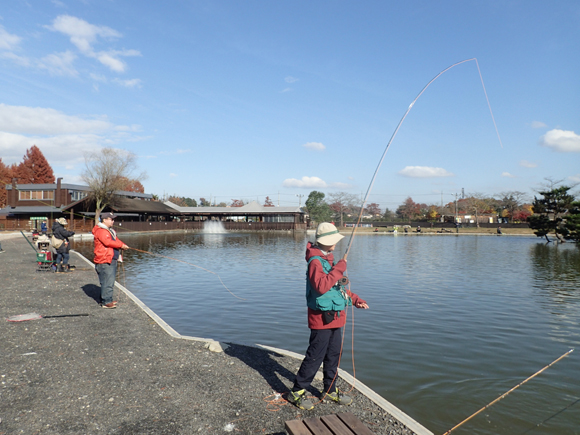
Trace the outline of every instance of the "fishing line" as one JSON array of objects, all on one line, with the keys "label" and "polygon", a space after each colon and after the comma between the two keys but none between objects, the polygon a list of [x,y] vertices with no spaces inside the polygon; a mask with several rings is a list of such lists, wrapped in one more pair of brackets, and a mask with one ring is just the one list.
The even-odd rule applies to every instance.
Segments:
[{"label": "fishing line", "polygon": [[490,407],[505,397],[513,391],[518,388],[550,367],[567,356],[575,350],[571,349],[552,362],[523,381],[519,384],[497,398],[461,422],[443,434],[443,435],[447,435],[471,419],[486,409]]},{"label": "fishing line", "polygon": [[538,428],[542,425],[565,411],[580,402],[580,398],[579,398],[569,404],[565,407],[552,415],[546,419],[530,428],[521,434],[522,435],[526,434]]},{"label": "fishing line", "polygon": [[230,294],[238,299],[242,300],[246,300],[246,299],[239,297],[232,292],[225,284],[219,274],[210,270],[206,269],[202,267],[186,261],[155,253],[134,248],[129,247],[129,249],[148,254],[168,259],[175,261],[184,263],[197,268],[213,274],[218,278],[222,285]]},{"label": "fishing line", "polygon": [[450,69],[458,65],[471,61],[475,61],[479,74],[486,99],[501,148],[503,146],[491,107],[487,94],[482,76],[477,59],[475,58],[471,58],[456,63],[448,67],[443,70],[427,83],[421,91],[412,102],[399,122],[390,139],[375,170],[374,174],[369,185],[361,207],[357,222],[355,225],[351,234],[349,243],[345,255],[348,255],[358,226],[362,218],[363,212],[377,175],[386,155],[386,154],[399,130],[403,122],[418,99],[435,80]]}]

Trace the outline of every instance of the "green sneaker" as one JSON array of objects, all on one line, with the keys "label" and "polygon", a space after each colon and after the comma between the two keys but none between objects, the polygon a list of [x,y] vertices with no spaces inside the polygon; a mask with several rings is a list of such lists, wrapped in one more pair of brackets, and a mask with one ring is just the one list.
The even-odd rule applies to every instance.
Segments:
[{"label": "green sneaker", "polygon": [[335,389],[335,391],[331,393],[327,393],[325,397],[325,399],[329,399],[341,405],[349,405],[352,403],[352,399],[350,396],[341,394],[338,389]]},{"label": "green sneaker", "polygon": [[294,405],[300,409],[306,410],[310,410],[314,408],[314,406],[310,400],[306,398],[306,393],[305,389],[298,391],[290,391],[287,396],[287,400]]}]

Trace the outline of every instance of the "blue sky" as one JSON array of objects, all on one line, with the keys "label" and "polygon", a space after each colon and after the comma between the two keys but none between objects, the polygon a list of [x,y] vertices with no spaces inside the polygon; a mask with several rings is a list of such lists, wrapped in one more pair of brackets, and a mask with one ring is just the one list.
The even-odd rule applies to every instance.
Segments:
[{"label": "blue sky", "polygon": [[439,77],[418,100],[400,129],[377,176],[369,201],[394,210],[410,195],[415,201],[436,204],[453,200],[456,193],[496,195],[508,191],[523,191],[531,197],[548,176],[569,184],[580,182],[580,1],[493,0],[405,1],[214,1],[16,0],[0,5],[0,156],[5,163],[21,162],[25,150],[36,143],[64,182],[79,183],[85,152],[108,146],[136,153],[139,169],[147,172],[146,192],[229,202],[233,199],[264,201],[266,195],[282,206],[302,204],[312,190],[363,195],[396,125],[420,90],[443,69],[464,59],[477,58],[503,146],[498,141],[475,61],[460,64]]}]

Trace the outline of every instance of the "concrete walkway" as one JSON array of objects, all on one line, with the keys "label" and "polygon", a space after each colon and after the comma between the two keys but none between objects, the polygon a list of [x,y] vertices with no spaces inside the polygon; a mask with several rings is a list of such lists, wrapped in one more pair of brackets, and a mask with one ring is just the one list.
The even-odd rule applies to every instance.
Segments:
[{"label": "concrete walkway", "polygon": [[[0,259],[0,434],[213,434],[231,432],[243,434],[284,434],[284,420],[325,415],[341,411],[341,407],[333,403],[320,403],[311,411],[301,411],[275,396],[287,392],[301,361],[292,353],[270,348],[222,344],[224,352],[212,352],[204,340],[180,336],[131,294],[120,287],[116,290],[119,309],[109,310],[100,308],[98,279],[90,263],[75,253],[71,253],[71,264],[78,266],[75,272],[64,274],[37,271],[35,251],[20,234],[15,237],[0,237],[3,252]],[[375,434],[432,434],[357,381],[357,389],[351,392],[355,402],[347,409],[357,415]],[[53,315],[88,314],[89,316],[45,318],[15,323],[5,321],[8,317],[33,312],[46,316]],[[350,390],[346,375],[338,383],[341,390]],[[322,382],[316,381],[314,386],[320,390]]]}]

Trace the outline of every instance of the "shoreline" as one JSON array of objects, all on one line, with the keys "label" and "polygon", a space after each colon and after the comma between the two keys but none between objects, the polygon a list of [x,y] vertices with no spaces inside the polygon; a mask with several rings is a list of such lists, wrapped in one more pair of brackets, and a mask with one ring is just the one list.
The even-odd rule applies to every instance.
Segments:
[{"label": "shoreline", "polygon": [[[433,435],[433,433],[375,392],[359,380],[356,379],[351,375],[339,367],[338,371],[339,377],[358,390],[358,391],[394,417],[418,435]],[[142,310],[164,330],[169,336],[180,339],[204,342],[208,348],[213,348],[219,351],[224,348],[222,343],[211,338],[205,338],[182,335],[173,328],[129,290],[115,280],[115,286],[124,293]],[[242,346],[248,346],[271,351],[296,359],[301,362],[304,356],[288,350],[255,343],[237,343],[227,341],[226,345],[236,344]],[[70,251],[74,252],[87,263],[94,267],[93,263],[76,251]],[[318,373],[321,380],[321,372]]]},{"label": "shoreline", "polygon": [[[303,355],[267,346],[220,342],[207,338],[182,336],[127,289],[116,281],[119,309],[103,310],[97,303],[99,287],[91,262],[76,251],[71,251],[71,261],[79,266],[75,272],[64,274],[37,272],[34,254],[27,242],[10,237],[5,244],[0,266],[5,283],[5,291],[1,293],[0,315],[5,317],[35,311],[44,315],[67,315],[86,312],[87,317],[67,317],[5,324],[4,340],[0,345],[0,371],[3,399],[0,403],[0,434],[21,431],[31,433],[185,433],[220,433],[228,426],[241,433],[255,433],[284,434],[284,421],[345,411],[354,412],[375,434],[432,435],[431,432],[357,380],[351,407],[340,407],[332,403],[321,402],[311,411],[302,411],[284,402],[273,415],[265,398],[272,395],[278,397],[288,391]],[[347,391],[355,380],[341,369],[339,387]],[[315,381],[311,393],[316,395],[321,379]]]}]

